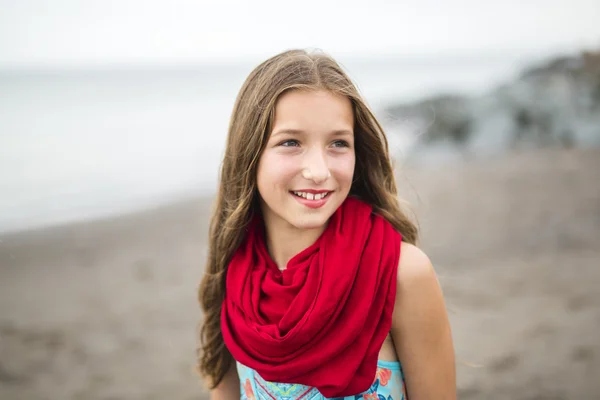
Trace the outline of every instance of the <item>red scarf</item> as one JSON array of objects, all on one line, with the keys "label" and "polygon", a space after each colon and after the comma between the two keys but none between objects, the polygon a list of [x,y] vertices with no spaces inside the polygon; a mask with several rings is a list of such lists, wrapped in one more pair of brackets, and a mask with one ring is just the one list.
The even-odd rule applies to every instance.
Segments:
[{"label": "red scarf", "polygon": [[383,218],[372,213],[372,207],[350,196],[333,214],[326,229],[314,244],[299,253],[290,260],[285,270],[280,271],[268,253],[264,240],[264,227],[259,217],[250,224],[247,235],[228,266],[226,281],[226,293],[222,308],[221,325],[225,345],[237,361],[253,369],[268,382],[297,383],[317,388],[326,397],[340,397],[358,394],[368,389],[374,381],[379,351],[391,327],[393,306],[395,301],[401,235]]}]

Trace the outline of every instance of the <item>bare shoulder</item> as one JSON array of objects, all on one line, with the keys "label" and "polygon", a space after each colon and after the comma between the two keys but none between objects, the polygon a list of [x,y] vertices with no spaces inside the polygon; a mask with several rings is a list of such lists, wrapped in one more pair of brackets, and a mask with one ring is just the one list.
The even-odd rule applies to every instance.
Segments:
[{"label": "bare shoulder", "polygon": [[393,328],[403,325],[411,324],[416,321],[424,322],[445,317],[445,307],[443,297],[436,273],[430,259],[421,249],[414,245],[402,242],[397,278],[397,290],[395,306],[393,316]]},{"label": "bare shoulder", "polygon": [[418,247],[410,243],[402,242],[401,245],[400,257],[398,271],[399,284],[401,280],[403,284],[418,284],[423,282],[423,280],[428,280],[435,279],[435,272],[432,264],[428,256]]},{"label": "bare shoulder", "polygon": [[416,246],[406,243],[402,243],[397,279],[397,291],[392,320],[391,332],[398,357],[404,368],[409,398],[456,399],[454,352],[449,321],[442,292],[432,263],[427,255]]}]

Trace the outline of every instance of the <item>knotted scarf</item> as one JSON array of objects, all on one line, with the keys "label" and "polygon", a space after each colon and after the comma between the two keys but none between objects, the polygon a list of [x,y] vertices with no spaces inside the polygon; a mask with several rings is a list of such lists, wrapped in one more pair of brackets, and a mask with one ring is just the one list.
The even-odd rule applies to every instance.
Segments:
[{"label": "knotted scarf", "polygon": [[317,388],[326,397],[340,397],[358,394],[368,389],[374,381],[379,351],[390,329],[395,298],[401,236],[386,219],[372,213],[372,206],[349,196],[331,217],[325,230],[316,242],[293,257],[282,272],[270,256],[265,244],[264,226],[260,217],[255,218],[249,225],[247,234],[228,266],[225,298],[222,305],[221,326],[225,344],[235,360],[253,369],[268,382],[297,383]]}]

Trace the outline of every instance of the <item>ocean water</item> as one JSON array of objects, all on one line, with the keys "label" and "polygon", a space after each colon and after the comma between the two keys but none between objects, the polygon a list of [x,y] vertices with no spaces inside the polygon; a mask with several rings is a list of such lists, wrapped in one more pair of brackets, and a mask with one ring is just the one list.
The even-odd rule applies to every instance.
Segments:
[{"label": "ocean water", "polygon": [[[0,232],[28,229],[121,213],[215,190],[230,115],[237,92],[254,64],[220,65],[168,69],[148,68],[112,70],[28,71],[0,71]],[[465,93],[482,92],[510,78],[520,67],[518,61],[498,58],[486,59],[469,58],[464,60],[340,59],[342,64],[385,126],[388,117],[380,111],[387,104],[419,98],[438,92],[458,91]],[[410,135],[388,132],[391,147],[407,152],[413,140]]]}]

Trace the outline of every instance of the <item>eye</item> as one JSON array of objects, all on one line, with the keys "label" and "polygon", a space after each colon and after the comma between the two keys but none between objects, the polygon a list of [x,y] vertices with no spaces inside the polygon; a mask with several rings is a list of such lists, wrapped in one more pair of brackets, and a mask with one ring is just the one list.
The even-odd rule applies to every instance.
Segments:
[{"label": "eye", "polygon": [[291,139],[290,140],[286,140],[280,143],[279,142],[279,146],[288,147],[295,147],[299,145],[299,143],[297,140]]},{"label": "eye", "polygon": [[334,147],[350,147],[349,143],[347,141],[343,140],[336,140],[333,144]]}]

